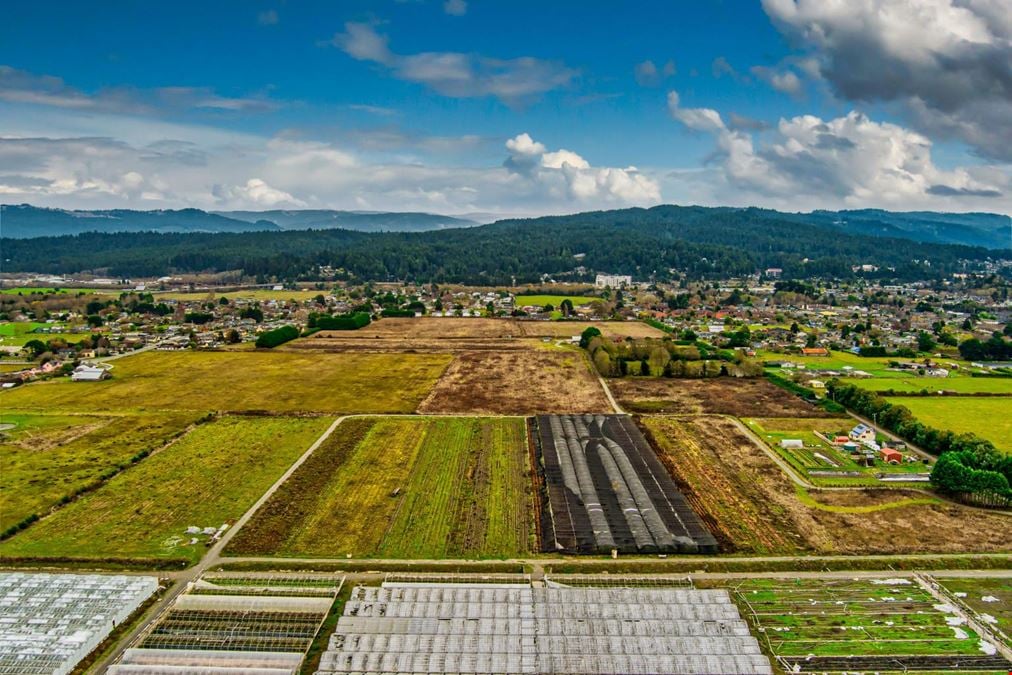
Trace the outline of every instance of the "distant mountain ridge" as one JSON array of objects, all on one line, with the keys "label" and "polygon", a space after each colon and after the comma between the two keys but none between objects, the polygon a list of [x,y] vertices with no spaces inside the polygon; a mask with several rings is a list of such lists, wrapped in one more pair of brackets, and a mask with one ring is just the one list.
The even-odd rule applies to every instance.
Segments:
[{"label": "distant mountain ridge", "polygon": [[[126,209],[84,211],[44,208],[23,204],[0,207],[0,236],[13,239],[82,234],[88,232],[228,233],[341,229],[360,232],[422,232],[478,226],[480,222],[467,218],[420,212],[386,212],[329,210],[207,211],[192,209],[139,211]],[[956,244],[996,249],[1012,249],[1012,218],[1006,215],[986,213],[894,212],[877,209],[842,210],[817,210],[810,213],[794,213],[751,207],[681,207],[681,218],[690,219],[708,214],[735,213],[759,220],[797,223],[856,235],[902,239],[935,244]]]},{"label": "distant mountain ridge", "polygon": [[478,224],[475,220],[421,212],[386,212],[364,211],[314,210],[272,210],[268,211],[219,211],[211,213],[251,223],[266,220],[275,223],[283,230],[328,229],[339,228],[367,232],[376,232],[380,231],[395,232],[425,231],[457,227],[470,227]]},{"label": "distant mountain ridge", "polygon": [[415,232],[476,225],[476,221],[437,214],[411,212],[383,212],[316,210],[229,211],[209,212],[194,208],[144,211],[125,209],[95,210],[66,210],[22,205],[0,205],[0,236],[19,239],[46,236],[74,235],[89,232],[227,233],[338,228],[366,232]]},{"label": "distant mountain ridge", "polygon": [[927,243],[960,244],[990,248],[1012,248],[1012,218],[1006,215],[987,213],[952,213],[921,211],[907,212],[892,212],[879,209],[861,209],[836,211],[817,210],[807,214],[794,214],[771,212],[779,219],[796,219],[811,224],[823,225],[851,233],[885,237],[904,238]]},{"label": "distant mountain ridge", "polygon": [[492,224],[418,232],[358,232],[342,228],[228,233],[185,232],[181,233],[143,232],[97,233],[28,239],[2,239],[5,272],[75,273],[83,272],[120,277],[151,277],[169,274],[240,270],[248,276],[269,279],[316,279],[321,265],[333,269],[337,278],[488,285],[531,283],[547,276],[561,280],[590,281],[600,272],[664,280],[683,273],[693,279],[713,279],[747,275],[778,267],[783,278],[850,278],[864,275],[863,266],[873,278],[901,280],[943,279],[956,272],[994,267],[1012,259],[1012,248],[995,249],[853,233],[794,217],[774,218],[774,212],[757,209],[659,206],[498,221]]}]

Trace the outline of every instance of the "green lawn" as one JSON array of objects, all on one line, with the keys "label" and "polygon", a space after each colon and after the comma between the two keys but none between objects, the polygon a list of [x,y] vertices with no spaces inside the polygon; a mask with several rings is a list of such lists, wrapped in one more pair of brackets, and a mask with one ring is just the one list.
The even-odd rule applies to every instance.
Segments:
[{"label": "green lawn", "polygon": [[[44,329],[51,324],[31,322],[1,322],[0,327],[0,346],[22,346],[32,340],[39,340],[45,342],[56,339],[61,339],[68,342],[77,342],[91,335],[87,332],[73,333],[62,332],[58,333],[41,333],[31,332],[40,329]],[[66,324],[60,324],[60,328],[66,328]]]},{"label": "green lawn", "polygon": [[524,420],[515,418],[427,418],[357,418],[346,420],[232,541],[229,554],[340,557],[440,558],[507,557],[529,553],[532,525]]},{"label": "green lawn", "polygon": [[930,426],[943,430],[950,430],[957,433],[970,432],[991,441],[996,447],[1007,452],[1012,452],[1012,400],[1004,397],[948,397],[888,397],[889,402],[907,407],[919,421]]},{"label": "green lawn", "polygon": [[165,352],[152,351],[115,360],[111,379],[101,382],[74,382],[64,378],[30,384],[0,393],[0,409],[82,411],[165,410],[222,411],[262,410],[277,412],[413,412],[453,357],[446,354],[316,354],[276,351],[195,352]]},{"label": "green lawn", "polygon": [[842,381],[873,391],[919,392],[923,390],[930,392],[943,391],[961,393],[986,393],[1012,395],[1012,378],[982,377],[977,378],[965,376],[941,378],[908,376],[896,377],[858,378],[849,378]]},{"label": "green lawn", "polygon": [[531,305],[542,307],[548,303],[557,309],[565,299],[569,299],[574,306],[586,305],[595,300],[599,300],[601,298],[580,296],[546,295],[519,295],[515,297],[515,306],[519,307]]},{"label": "green lawn", "polygon": [[131,458],[144,451],[151,451],[163,445],[196,419],[196,415],[183,413],[108,417],[94,416],[16,414],[0,413],[0,425],[15,424],[14,428],[0,432],[0,532],[32,514],[42,516],[62,499],[88,486],[96,484],[106,472],[129,465]]},{"label": "green lawn", "polygon": [[193,545],[185,531],[188,526],[211,527],[234,523],[333,421],[326,418],[289,418],[227,417],[198,427],[178,442],[144,460],[115,477],[99,489],[75,501],[0,544],[0,563],[4,557],[50,558],[54,557],[138,559],[166,558],[196,561],[205,553],[205,536]]},{"label": "green lawn", "polygon": [[[889,370],[889,363],[895,361],[923,361],[923,356],[916,359],[897,357],[864,357],[845,351],[832,351],[828,357],[806,356],[795,354],[779,354],[760,349],[756,358],[766,361],[786,361],[797,364],[804,364],[806,368],[836,370],[846,373],[842,370],[846,366],[869,373],[878,378],[911,378],[910,371]],[[948,358],[941,358],[937,360],[943,365],[951,363],[955,363],[964,368],[969,366],[969,362]],[[923,378],[925,381],[938,378]],[[859,382],[866,382],[870,379],[864,379]]]}]

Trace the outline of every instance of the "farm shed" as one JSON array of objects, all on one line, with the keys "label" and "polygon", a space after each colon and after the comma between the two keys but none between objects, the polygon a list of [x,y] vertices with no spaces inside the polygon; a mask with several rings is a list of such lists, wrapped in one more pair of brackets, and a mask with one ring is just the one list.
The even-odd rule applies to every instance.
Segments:
[{"label": "farm shed", "polygon": [[804,445],[802,439],[782,439],[780,443],[781,447],[785,449],[803,449]]},{"label": "farm shed", "polygon": [[110,634],[114,627],[127,619],[158,587],[158,578],[143,576],[12,573],[0,573],[0,673],[53,673],[59,675],[68,673]]},{"label": "farm shed", "polygon": [[88,365],[84,364],[77,367],[73,372],[71,376],[71,381],[99,381],[109,377],[109,367]]},{"label": "farm shed", "polygon": [[892,464],[900,464],[903,459],[902,453],[892,448],[882,447],[879,452],[881,459],[886,462]]},{"label": "farm shed", "polygon": [[684,588],[575,588],[548,581],[545,588],[522,584],[494,584],[384,583],[382,587],[355,587],[322,658],[319,673],[361,672],[573,673],[656,672],[703,673],[771,673],[771,666],[725,591]]}]

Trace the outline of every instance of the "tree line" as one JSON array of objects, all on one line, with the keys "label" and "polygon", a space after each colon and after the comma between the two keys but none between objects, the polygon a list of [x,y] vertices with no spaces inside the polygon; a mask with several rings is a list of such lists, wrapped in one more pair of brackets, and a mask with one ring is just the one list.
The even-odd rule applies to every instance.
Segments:
[{"label": "tree line", "polygon": [[853,277],[852,265],[873,264],[880,267],[880,277],[904,280],[944,277],[963,269],[963,262],[1012,257],[1012,251],[995,251],[977,247],[931,244],[842,233],[822,226],[765,217],[751,210],[661,206],[648,209],[629,209],[499,222],[479,227],[411,233],[367,233],[335,230],[229,233],[97,233],[29,239],[2,239],[6,270],[60,273],[96,271],[119,277],[150,277],[164,274],[238,270],[253,277],[290,280],[316,278],[320,265],[335,269],[339,278],[495,285],[538,282],[544,273],[566,281],[589,281],[597,270],[667,281],[673,269],[693,280],[750,274],[768,267],[780,267],[785,278]]}]

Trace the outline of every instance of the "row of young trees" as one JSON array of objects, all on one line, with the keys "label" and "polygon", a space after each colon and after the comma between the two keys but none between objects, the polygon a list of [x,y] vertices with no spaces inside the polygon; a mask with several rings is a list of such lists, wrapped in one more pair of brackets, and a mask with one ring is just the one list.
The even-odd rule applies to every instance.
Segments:
[{"label": "row of young trees", "polygon": [[632,375],[696,378],[729,375],[752,377],[762,375],[762,365],[743,359],[735,352],[726,350],[716,350],[701,342],[676,341],[669,338],[636,340],[628,339],[617,342],[605,339],[596,327],[588,327],[581,336],[581,346],[588,351],[598,372],[604,377],[617,377]]},{"label": "row of young trees", "polygon": [[833,400],[858,414],[875,420],[877,424],[931,453],[939,456],[931,475],[931,481],[939,490],[976,502],[991,505],[1006,506],[1012,502],[1012,456],[1001,453],[988,441],[970,433],[957,434],[950,431],[937,430],[918,421],[907,407],[894,404],[879,395],[856,386],[833,380],[827,384],[828,393]]}]

